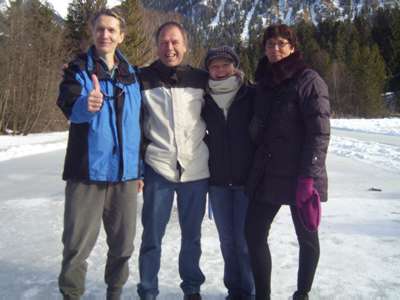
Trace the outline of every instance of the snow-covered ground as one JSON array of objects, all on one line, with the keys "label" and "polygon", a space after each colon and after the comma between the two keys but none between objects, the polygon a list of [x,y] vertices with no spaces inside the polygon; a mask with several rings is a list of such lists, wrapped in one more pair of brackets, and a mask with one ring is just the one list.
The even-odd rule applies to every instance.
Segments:
[{"label": "snow-covered ground", "polygon": [[39,134],[35,134],[24,136],[14,136],[10,135],[0,136],[0,161],[8,160],[31,155],[49,152],[57,150],[65,149],[68,136],[68,132],[54,132],[56,133]]},{"label": "snow-covered ground", "polygon": [[[400,168],[400,119],[392,119],[362,120],[332,120],[332,139],[328,158],[329,188],[329,201],[323,205],[323,217],[320,230],[321,258],[310,299],[400,299]],[[67,134],[63,132],[25,136],[0,136],[0,265],[0,299],[61,299],[57,290],[57,279],[61,258],[61,243],[64,183],[60,179],[64,156]],[[295,289],[298,247],[288,208],[284,207],[277,217],[271,229],[271,249],[273,258],[272,299],[287,299]],[[222,282],[223,266],[217,235],[213,221],[204,219],[202,237],[203,252],[201,264],[207,279],[201,290],[205,300],[224,300],[225,289]],[[165,235],[160,276],[160,300],[181,299],[177,266],[180,233],[175,210]],[[85,299],[104,299],[103,271],[107,248],[103,231],[90,258]],[[124,291],[124,299],[136,299],[136,284],[138,280],[136,250],[130,264],[131,275]],[[137,250],[140,245],[141,226],[138,222],[135,245]],[[141,201],[140,197],[138,215],[140,221]]]}]

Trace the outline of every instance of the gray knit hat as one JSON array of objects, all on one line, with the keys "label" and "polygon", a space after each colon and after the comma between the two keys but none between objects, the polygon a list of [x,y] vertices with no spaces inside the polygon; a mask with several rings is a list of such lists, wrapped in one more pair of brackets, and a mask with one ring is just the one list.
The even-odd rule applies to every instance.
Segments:
[{"label": "gray knit hat", "polygon": [[239,58],[238,56],[231,47],[227,46],[223,46],[215,48],[210,48],[207,53],[205,59],[205,66],[208,71],[208,67],[212,60],[219,58],[223,58],[232,61],[235,68],[238,67],[239,63]]}]

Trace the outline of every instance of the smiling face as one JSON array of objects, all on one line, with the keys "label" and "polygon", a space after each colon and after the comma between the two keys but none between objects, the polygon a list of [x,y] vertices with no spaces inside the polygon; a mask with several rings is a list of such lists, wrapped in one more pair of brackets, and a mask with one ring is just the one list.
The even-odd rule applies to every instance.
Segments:
[{"label": "smiling face", "polygon": [[271,38],[266,41],[265,46],[265,54],[267,57],[270,63],[275,63],[287,57],[295,51],[294,47],[290,44],[288,40],[285,39],[280,37],[275,37],[277,38]]},{"label": "smiling face", "polygon": [[186,42],[183,35],[181,31],[178,27],[170,25],[166,27],[160,32],[157,43],[157,53],[162,63],[167,66],[172,67],[178,66],[182,62],[187,50]]},{"label": "smiling face", "polygon": [[227,78],[235,74],[235,68],[233,63],[231,60],[222,58],[216,58],[211,61],[208,66],[209,75],[212,80],[222,80]]},{"label": "smiling face", "polygon": [[99,56],[104,57],[110,54],[114,54],[116,49],[119,44],[121,44],[124,38],[124,34],[121,30],[120,25],[120,21],[112,16],[102,15],[96,20],[92,31],[94,42],[97,52]]}]

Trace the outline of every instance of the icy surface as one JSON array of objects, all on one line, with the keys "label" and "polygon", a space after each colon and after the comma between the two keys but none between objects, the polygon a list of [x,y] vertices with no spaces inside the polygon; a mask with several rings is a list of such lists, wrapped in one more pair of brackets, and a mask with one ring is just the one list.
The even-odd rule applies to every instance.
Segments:
[{"label": "icy surface", "polygon": [[[382,119],[378,120],[332,120],[332,138],[328,157],[329,201],[323,205],[323,216],[320,230],[321,256],[310,299],[398,299],[400,292],[400,214],[399,119]],[[58,293],[57,278],[60,267],[62,247],[61,240],[63,212],[64,184],[60,178],[65,154],[66,132],[25,136],[0,136],[0,191],[0,299],[61,299]],[[296,285],[298,247],[288,207],[282,207],[271,228],[270,243],[273,261],[272,280],[272,299],[288,300]],[[205,300],[223,300],[226,292],[222,282],[223,266],[215,224],[205,217],[202,229],[202,254],[201,265],[207,280],[201,289]],[[174,209],[163,243],[162,264],[159,278],[160,288],[160,300],[182,299],[177,263],[180,242],[180,232],[176,213]],[[105,299],[105,286],[103,282],[103,274],[107,249],[103,230],[88,261],[89,265],[85,299]],[[142,228],[139,220],[143,198],[139,197],[137,236],[135,240],[135,251],[130,263],[131,275],[124,291],[124,299],[137,299],[136,286],[138,281],[137,258]],[[34,153],[34,146],[41,150]]]}]

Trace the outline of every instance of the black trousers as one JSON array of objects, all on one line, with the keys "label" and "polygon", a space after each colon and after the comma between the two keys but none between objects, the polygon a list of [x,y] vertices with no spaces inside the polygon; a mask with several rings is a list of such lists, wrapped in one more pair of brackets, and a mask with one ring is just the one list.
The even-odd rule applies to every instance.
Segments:
[{"label": "black trousers", "polygon": [[[256,295],[256,300],[266,300],[270,299],[271,287],[271,256],[268,241],[269,230],[274,218],[278,212],[281,206],[269,203],[263,203],[250,201],[247,213],[245,231],[255,283]],[[310,232],[306,230],[299,219],[295,206],[290,206],[291,213],[299,245],[299,261],[297,285],[297,291],[304,293],[308,293],[311,289],[320,254],[318,232]]]}]

